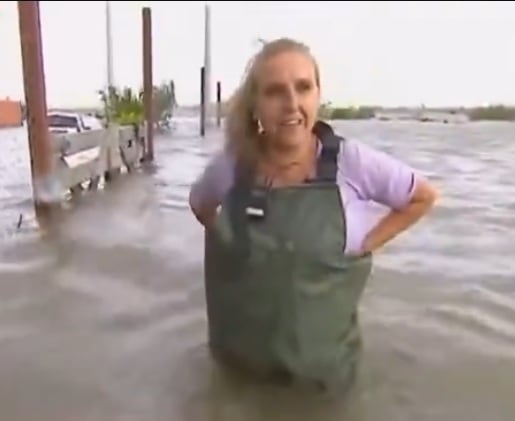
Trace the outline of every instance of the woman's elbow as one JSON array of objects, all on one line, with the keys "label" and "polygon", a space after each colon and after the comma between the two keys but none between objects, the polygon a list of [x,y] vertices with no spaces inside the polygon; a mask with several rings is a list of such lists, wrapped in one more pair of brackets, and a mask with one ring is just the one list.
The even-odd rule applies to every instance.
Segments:
[{"label": "woman's elbow", "polygon": [[198,222],[206,228],[209,228],[212,224],[215,218],[216,214],[216,206],[211,204],[209,205],[203,204],[196,200],[196,196],[190,192],[189,201],[189,205],[192,212]]},{"label": "woman's elbow", "polygon": [[203,221],[201,207],[197,196],[198,196],[195,191],[195,190],[194,186],[190,191],[188,201],[190,209],[193,214],[198,221],[203,224],[202,219]]},{"label": "woman's elbow", "polygon": [[440,196],[438,189],[433,184],[426,180],[422,179],[417,182],[411,201],[412,205],[414,203],[418,204],[426,211],[428,211],[434,207]]}]

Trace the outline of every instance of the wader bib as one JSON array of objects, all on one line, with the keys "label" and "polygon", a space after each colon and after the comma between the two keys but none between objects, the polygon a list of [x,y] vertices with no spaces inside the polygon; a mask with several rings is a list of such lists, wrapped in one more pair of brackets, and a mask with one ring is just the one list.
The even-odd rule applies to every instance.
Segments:
[{"label": "wader bib", "polygon": [[253,185],[253,179],[236,177],[237,181],[222,204],[214,226],[206,232],[205,257],[205,278],[210,347],[216,356],[265,376],[287,376],[289,380],[312,383],[323,388],[348,388],[354,378],[360,346],[360,337],[357,325],[357,305],[371,270],[372,256],[356,257],[344,255],[346,224],[340,191],[336,183],[337,158],[343,139],[335,135],[328,124],[317,122],[314,131],[322,142],[322,151],[318,161],[316,178],[294,187],[269,188]]}]

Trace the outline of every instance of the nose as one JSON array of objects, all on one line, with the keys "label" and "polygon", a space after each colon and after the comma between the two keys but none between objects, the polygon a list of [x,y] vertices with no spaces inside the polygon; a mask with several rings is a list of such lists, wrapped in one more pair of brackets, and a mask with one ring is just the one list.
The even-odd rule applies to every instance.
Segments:
[{"label": "nose", "polygon": [[287,109],[293,111],[297,110],[299,105],[299,101],[298,94],[295,88],[295,87],[290,85],[286,91],[285,100],[285,104]]}]

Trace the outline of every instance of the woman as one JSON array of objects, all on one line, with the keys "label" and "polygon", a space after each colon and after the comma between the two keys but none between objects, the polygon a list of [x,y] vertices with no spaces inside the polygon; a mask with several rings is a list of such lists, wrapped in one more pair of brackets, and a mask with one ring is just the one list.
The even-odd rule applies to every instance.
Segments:
[{"label": "woman", "polygon": [[[190,206],[196,217],[206,227],[206,283],[211,345],[213,349],[258,371],[286,373],[293,378],[308,379],[325,386],[347,384],[353,378],[359,340],[356,325],[358,300],[370,272],[371,254],[412,225],[431,209],[437,196],[435,189],[408,166],[388,155],[356,141],[347,140],[336,135],[330,126],[316,120],[320,104],[320,77],[317,63],[306,46],[290,39],[280,39],[266,44],[253,60],[242,84],[232,99],[226,120],[226,148],[212,160],[191,189]],[[389,207],[389,213],[371,227],[365,209],[370,200]]]}]

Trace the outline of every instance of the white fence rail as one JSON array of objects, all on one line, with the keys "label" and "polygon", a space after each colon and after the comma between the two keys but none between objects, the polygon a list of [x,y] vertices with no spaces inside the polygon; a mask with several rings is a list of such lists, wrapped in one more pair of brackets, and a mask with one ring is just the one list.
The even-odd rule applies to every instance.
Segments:
[{"label": "white fence rail", "polygon": [[94,130],[70,134],[51,134],[54,147],[55,166],[56,176],[63,194],[69,191],[75,192],[84,188],[84,183],[88,183],[87,188],[96,189],[100,180],[103,178],[107,181],[111,177],[124,171],[130,172],[139,165],[143,157],[144,151],[144,131],[142,127],[124,126],[113,126],[106,129]]}]

